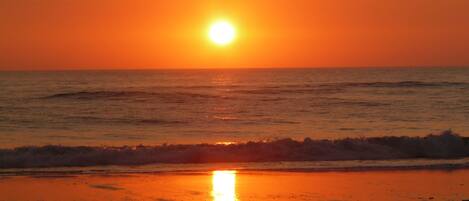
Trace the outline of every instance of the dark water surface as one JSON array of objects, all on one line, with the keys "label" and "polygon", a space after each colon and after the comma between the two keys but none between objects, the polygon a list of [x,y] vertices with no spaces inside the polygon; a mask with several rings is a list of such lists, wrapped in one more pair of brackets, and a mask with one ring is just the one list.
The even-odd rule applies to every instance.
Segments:
[{"label": "dark water surface", "polygon": [[132,145],[141,144],[238,142],[288,137],[298,139],[306,137],[334,139],[348,137],[400,135],[419,136],[451,129],[463,135],[469,134],[469,68],[403,68],[365,69],[260,69],[238,70],[165,70],[143,71],[84,71],[50,72],[0,72],[0,147],[13,147],[27,145],[59,144],[68,145]]}]

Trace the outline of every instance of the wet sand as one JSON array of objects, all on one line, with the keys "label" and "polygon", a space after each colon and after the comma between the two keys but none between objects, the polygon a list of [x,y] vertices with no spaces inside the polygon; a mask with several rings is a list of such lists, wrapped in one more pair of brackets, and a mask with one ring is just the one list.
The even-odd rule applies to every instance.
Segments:
[{"label": "wet sand", "polygon": [[189,172],[142,174],[113,174],[101,175],[97,174],[25,176],[0,176],[0,201],[19,201],[50,200],[54,201],[75,200],[143,200],[162,201],[211,200],[215,201],[298,200],[334,200],[338,201],[355,200],[464,200],[469,199],[469,168],[455,171],[433,170],[377,171],[329,172],[292,172],[270,171],[236,171]]}]

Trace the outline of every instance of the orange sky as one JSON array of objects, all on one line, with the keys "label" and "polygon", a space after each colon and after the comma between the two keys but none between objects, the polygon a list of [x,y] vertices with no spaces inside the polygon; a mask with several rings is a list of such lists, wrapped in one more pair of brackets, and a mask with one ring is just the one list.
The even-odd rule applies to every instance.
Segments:
[{"label": "orange sky", "polygon": [[[246,67],[336,67],[361,66],[469,66],[469,0],[327,0],[318,1],[310,0],[175,0],[168,1],[144,0],[0,0],[0,70],[51,69],[111,69],[134,68],[177,68]],[[217,47],[207,40],[207,31],[210,23],[220,18],[228,19],[237,27],[238,35],[234,43],[225,47]]]}]

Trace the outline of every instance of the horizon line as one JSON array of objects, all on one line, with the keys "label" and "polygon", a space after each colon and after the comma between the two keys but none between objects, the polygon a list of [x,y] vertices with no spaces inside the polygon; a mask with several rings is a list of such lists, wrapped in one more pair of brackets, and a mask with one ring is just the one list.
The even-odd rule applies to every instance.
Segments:
[{"label": "horizon line", "polygon": [[53,69],[55,68],[47,69],[48,68],[40,69],[0,69],[0,72],[45,72],[78,71],[141,71],[164,70],[245,70],[268,69],[278,70],[295,69],[387,69],[419,68],[469,68],[469,65],[465,65],[457,66],[453,65],[449,66],[440,65],[436,66],[323,66],[301,67],[289,67],[285,66],[279,67],[146,67],[124,68],[120,68],[94,67],[82,69],[77,68],[73,68]]}]

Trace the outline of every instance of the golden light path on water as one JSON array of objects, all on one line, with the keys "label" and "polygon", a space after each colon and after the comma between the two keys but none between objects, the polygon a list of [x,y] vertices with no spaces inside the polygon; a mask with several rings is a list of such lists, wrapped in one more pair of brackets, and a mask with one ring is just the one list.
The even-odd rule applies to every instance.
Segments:
[{"label": "golden light path on water", "polygon": [[223,171],[213,171],[212,182],[212,193],[213,201],[236,201],[238,200],[236,194],[236,171],[232,171],[225,170]]}]

